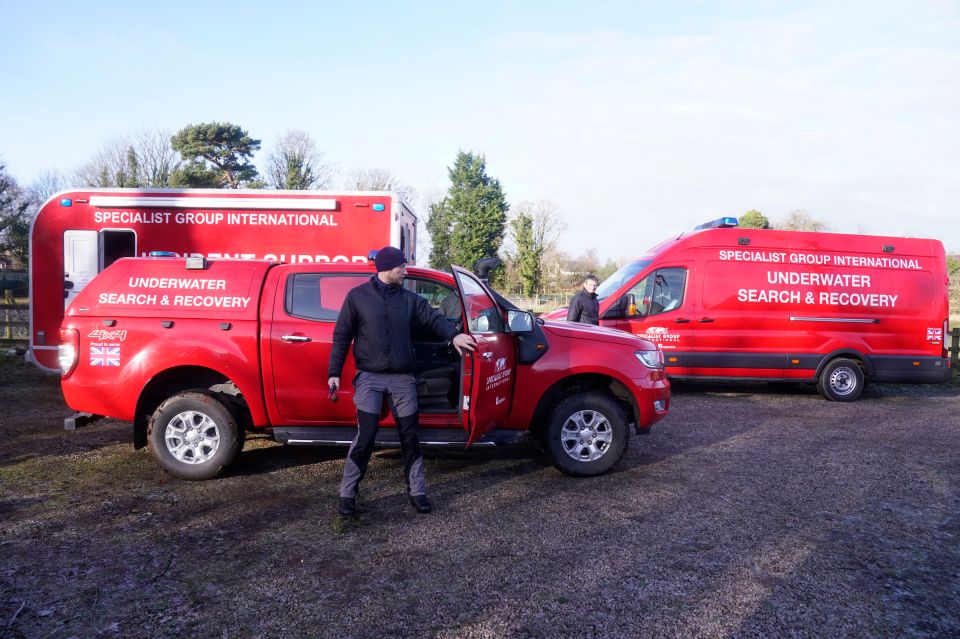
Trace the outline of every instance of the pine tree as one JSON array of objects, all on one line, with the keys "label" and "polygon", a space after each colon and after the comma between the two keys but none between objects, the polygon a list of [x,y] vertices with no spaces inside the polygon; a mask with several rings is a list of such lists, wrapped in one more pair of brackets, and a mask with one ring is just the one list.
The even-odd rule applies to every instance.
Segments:
[{"label": "pine tree", "polygon": [[739,226],[745,228],[768,229],[770,228],[770,224],[769,219],[760,212],[754,209],[752,209],[744,213],[739,220]]},{"label": "pine tree", "polygon": [[532,216],[525,212],[519,212],[509,225],[516,248],[516,253],[513,257],[516,265],[522,292],[525,297],[530,297],[537,293],[540,287],[542,278],[541,267],[541,256],[535,244],[534,235],[534,221]]},{"label": "pine tree", "polygon": [[209,182],[215,179],[220,188],[240,188],[257,184],[258,173],[251,160],[253,153],[260,149],[260,140],[251,138],[245,130],[231,123],[212,122],[186,126],[171,138],[171,145],[189,164],[175,171],[171,178],[172,184],[186,186],[212,186]]},{"label": "pine tree", "polygon": [[487,176],[484,156],[460,151],[449,173],[451,184],[447,195],[442,204],[449,213],[451,236],[449,257],[451,262],[470,269],[480,258],[497,255],[503,239],[508,205],[499,180]]},{"label": "pine tree", "polygon": [[440,270],[449,270],[451,263],[451,224],[450,213],[446,205],[446,199],[430,204],[430,212],[425,225],[431,239],[431,247],[429,259],[429,267]]}]

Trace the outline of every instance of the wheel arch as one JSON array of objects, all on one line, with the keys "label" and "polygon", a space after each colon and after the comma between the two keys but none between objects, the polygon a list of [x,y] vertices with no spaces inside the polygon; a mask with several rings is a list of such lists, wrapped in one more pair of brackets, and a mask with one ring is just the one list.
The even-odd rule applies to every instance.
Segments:
[{"label": "wheel arch", "polygon": [[252,426],[252,418],[248,404],[236,384],[223,373],[203,366],[186,365],[167,369],[151,378],[140,393],[135,410],[134,427],[134,448],[139,449],[147,446],[150,417],[161,403],[173,395],[189,390],[204,392],[217,397],[233,415],[241,429],[246,430]]},{"label": "wheel arch", "polygon": [[583,373],[560,379],[547,389],[541,397],[534,411],[529,428],[532,433],[538,437],[542,436],[547,426],[551,411],[565,397],[581,392],[598,392],[611,395],[618,403],[622,405],[635,430],[642,421],[639,407],[636,399],[625,384],[613,377],[598,373]]},{"label": "wheel arch", "polygon": [[856,361],[860,367],[863,373],[865,382],[869,380],[873,375],[873,367],[869,357],[859,351],[849,348],[845,348],[832,351],[823,357],[818,365],[815,374],[814,379],[818,381],[825,368],[834,360],[840,358],[850,359]]}]

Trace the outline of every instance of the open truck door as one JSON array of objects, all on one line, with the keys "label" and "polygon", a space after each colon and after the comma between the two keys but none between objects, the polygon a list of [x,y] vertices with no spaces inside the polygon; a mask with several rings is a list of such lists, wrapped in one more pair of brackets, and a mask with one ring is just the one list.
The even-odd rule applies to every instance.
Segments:
[{"label": "open truck door", "polygon": [[477,340],[477,346],[475,352],[464,355],[463,394],[460,408],[464,427],[469,433],[467,447],[504,422],[511,409],[517,360],[515,339],[508,329],[501,310],[496,304],[492,295],[479,279],[465,269],[455,266],[453,270],[464,307],[465,330]]}]

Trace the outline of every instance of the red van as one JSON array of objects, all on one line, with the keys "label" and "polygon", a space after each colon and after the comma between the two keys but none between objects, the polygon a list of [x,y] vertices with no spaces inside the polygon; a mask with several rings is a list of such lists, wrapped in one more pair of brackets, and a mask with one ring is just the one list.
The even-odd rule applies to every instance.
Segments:
[{"label": "red van", "polygon": [[[599,286],[601,325],[627,331],[657,343],[663,349],[670,378],[813,381],[826,398],[837,401],[857,400],[868,381],[943,383],[951,376],[944,339],[949,314],[945,252],[940,240],[738,228],[736,218],[722,218],[657,245],[646,254],[622,267]],[[558,309],[545,317],[559,319],[565,314]]]}]

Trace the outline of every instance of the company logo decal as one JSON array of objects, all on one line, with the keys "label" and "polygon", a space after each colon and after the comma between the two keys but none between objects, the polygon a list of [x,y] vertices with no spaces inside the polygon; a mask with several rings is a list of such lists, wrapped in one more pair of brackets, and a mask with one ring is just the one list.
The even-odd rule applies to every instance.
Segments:
[{"label": "company logo decal", "polygon": [[497,396],[495,400],[495,404],[498,406],[505,402],[507,398],[503,397]]},{"label": "company logo decal", "polygon": [[87,337],[97,341],[124,341],[126,336],[127,330],[115,330],[95,329],[88,334]]},{"label": "company logo decal", "polygon": [[508,361],[506,357],[501,357],[494,361],[495,372],[486,378],[485,383],[485,389],[488,390],[495,388],[510,381],[512,373],[512,369],[507,366]]},{"label": "company logo decal", "polygon": [[96,346],[90,345],[90,362],[91,366],[120,366],[120,346]]},{"label": "company logo decal", "polygon": [[667,344],[675,344],[680,342],[680,335],[676,333],[670,333],[668,327],[652,326],[647,328],[642,337],[660,345]]}]

